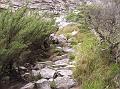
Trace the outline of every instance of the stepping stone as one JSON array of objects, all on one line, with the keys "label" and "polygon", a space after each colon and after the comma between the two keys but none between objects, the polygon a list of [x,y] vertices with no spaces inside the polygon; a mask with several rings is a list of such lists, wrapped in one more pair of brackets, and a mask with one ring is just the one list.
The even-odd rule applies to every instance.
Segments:
[{"label": "stepping stone", "polygon": [[55,62],[55,65],[60,66],[66,66],[69,62],[70,59],[66,58],[66,59],[59,60]]},{"label": "stepping stone", "polygon": [[53,78],[53,76],[55,72],[56,71],[52,69],[45,67],[47,68],[42,68],[44,69],[40,70],[41,77],[47,79]]},{"label": "stepping stone", "polygon": [[72,70],[64,69],[60,70],[57,70],[61,75],[66,76],[72,76],[73,73]]},{"label": "stepping stone", "polygon": [[54,80],[56,84],[57,88],[58,89],[68,89],[76,85],[76,82],[68,76],[63,76],[65,77],[58,77]]}]

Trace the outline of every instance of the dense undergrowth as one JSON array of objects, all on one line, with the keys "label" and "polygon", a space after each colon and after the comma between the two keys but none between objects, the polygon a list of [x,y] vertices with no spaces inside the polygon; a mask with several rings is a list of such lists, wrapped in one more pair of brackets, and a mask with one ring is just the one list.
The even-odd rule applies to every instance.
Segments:
[{"label": "dense undergrowth", "polygon": [[[75,64],[76,68],[72,71],[74,71],[74,75],[73,76],[77,79],[78,83],[82,86],[83,89],[119,89],[119,78],[118,78],[120,71],[120,67],[119,63],[115,63],[112,58],[111,56],[110,49],[105,49],[108,48],[109,44],[105,41],[101,43],[97,36],[90,30],[90,25],[84,22],[87,21],[83,18],[86,18],[86,15],[83,13],[80,13],[83,11],[80,11],[80,12],[76,14],[76,13],[69,14],[67,18],[68,18],[69,21],[73,21],[78,23],[77,24],[73,24],[69,25],[58,32],[58,34],[62,34],[66,35],[71,42],[74,49],[75,49],[75,53],[70,54],[70,58],[73,60],[77,61],[76,66]],[[77,35],[73,36],[70,34],[74,31],[78,31]],[[81,16],[81,14],[83,15],[83,17],[79,17]],[[81,10],[83,10],[82,8]]]},{"label": "dense undergrowth", "polygon": [[12,12],[8,10],[6,11],[1,11],[0,14],[0,79],[2,82],[2,79],[7,78],[11,79],[9,80],[16,79],[20,80],[19,67],[20,66],[26,64],[24,63],[29,63],[33,65],[37,61],[45,61],[41,59],[44,58],[44,59],[50,56],[49,49],[50,51],[50,47],[49,36],[51,33],[56,31],[55,22],[54,24],[54,19],[51,19],[47,20],[42,17],[38,16],[40,15],[34,14],[28,15],[26,7],[24,7],[14,12]]}]

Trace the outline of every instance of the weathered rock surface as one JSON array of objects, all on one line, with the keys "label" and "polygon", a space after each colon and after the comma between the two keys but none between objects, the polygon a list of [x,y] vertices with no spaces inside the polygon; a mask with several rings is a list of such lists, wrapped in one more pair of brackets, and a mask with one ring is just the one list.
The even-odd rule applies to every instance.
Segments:
[{"label": "weathered rock surface", "polygon": [[[53,56],[49,58],[51,61],[40,62],[36,63],[34,67],[32,69],[31,73],[26,73],[25,72],[24,77],[28,77],[28,80],[30,75],[31,77],[31,75],[38,78],[40,75],[40,78],[36,80],[34,80],[34,83],[29,83],[20,89],[35,89],[33,88],[40,89],[52,89],[52,87],[55,87],[57,89],[71,89],[77,85],[77,84],[73,77],[72,78],[73,73],[72,70],[75,66],[73,65],[77,63],[76,62],[71,60],[70,59],[68,55],[68,53],[73,52],[74,52],[74,49],[70,47],[71,44],[65,36],[66,35],[60,34],[62,35],[57,35],[54,33],[52,34],[51,34],[50,38],[53,42],[54,39],[54,42],[56,49],[60,49],[57,51],[62,52],[61,54]],[[71,34],[75,35],[78,33],[75,31],[72,33]],[[26,69],[28,67],[22,67],[22,69]],[[37,2],[39,1],[34,1]]]},{"label": "weathered rock surface", "polygon": [[8,9],[9,7],[15,10],[17,8],[21,7],[25,5],[28,5],[26,6],[30,9],[39,10],[41,10],[46,11],[44,10],[50,11],[54,13],[61,13],[66,11],[67,9],[72,10],[77,7],[78,3],[79,2],[81,2],[79,0],[75,1],[77,0],[0,0],[0,8]]},{"label": "weathered rock surface", "polygon": [[71,48],[69,47],[65,47],[64,46],[63,51],[68,53],[73,52],[75,51]]},{"label": "weathered rock surface", "polygon": [[47,65],[43,64],[37,63],[34,67],[35,70],[39,70],[45,67]]},{"label": "weathered rock surface", "polygon": [[19,89],[33,89],[34,87],[34,83],[29,83],[27,84],[21,88]]},{"label": "weathered rock surface", "polygon": [[69,58],[64,59],[60,60],[59,60],[55,62],[55,65],[62,66],[66,66],[69,62]]},{"label": "weathered rock surface", "polygon": [[36,85],[37,89],[51,89],[50,84],[50,82],[49,81],[45,79],[40,79],[42,80],[38,80],[36,83]]},{"label": "weathered rock surface", "polygon": [[75,81],[69,77],[67,76],[63,76],[65,77],[59,77],[55,79],[56,84],[58,89],[63,89],[61,88],[65,89],[68,89],[74,86],[75,85]]},{"label": "weathered rock surface", "polygon": [[65,54],[60,56],[54,56],[56,57],[52,58],[52,61],[56,61],[64,59],[67,59],[69,57],[67,56],[69,55]]},{"label": "weathered rock surface", "polygon": [[48,79],[53,78],[53,76],[55,72],[56,71],[52,69],[45,67],[47,68],[42,69],[40,72],[42,78],[44,78]]},{"label": "weathered rock surface", "polygon": [[41,76],[40,72],[41,74],[41,71],[39,70],[32,70],[32,76],[38,77],[36,76]]},{"label": "weathered rock surface", "polygon": [[66,69],[60,69],[62,70],[57,70],[61,75],[66,76],[72,76],[73,73],[72,70]]}]

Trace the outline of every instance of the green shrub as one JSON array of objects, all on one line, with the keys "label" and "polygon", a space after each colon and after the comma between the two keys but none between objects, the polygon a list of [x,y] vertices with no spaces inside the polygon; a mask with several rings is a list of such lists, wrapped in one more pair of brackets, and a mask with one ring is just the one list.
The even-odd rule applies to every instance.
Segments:
[{"label": "green shrub", "polygon": [[45,20],[41,17],[37,15],[33,14],[28,16],[26,7],[22,7],[24,8],[20,9],[13,13],[14,12],[8,11],[4,11],[0,13],[0,77],[2,78],[4,74],[4,76],[8,75],[13,77],[13,76],[16,72],[17,71],[13,70],[21,64],[23,64],[26,62],[35,63],[33,62],[37,60],[35,59],[39,59],[40,56],[45,57],[50,56],[47,54],[50,48],[49,40],[49,36],[52,32],[56,30],[56,28],[54,25],[54,20],[51,20],[53,19],[47,21]]}]

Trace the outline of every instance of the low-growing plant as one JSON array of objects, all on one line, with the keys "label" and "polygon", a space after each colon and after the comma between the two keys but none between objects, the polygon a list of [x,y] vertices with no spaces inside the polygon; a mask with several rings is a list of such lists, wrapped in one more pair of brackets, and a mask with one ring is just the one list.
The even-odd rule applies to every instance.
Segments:
[{"label": "low-growing plant", "polygon": [[57,87],[57,86],[54,80],[50,83],[50,87],[53,89],[56,89]]}]

